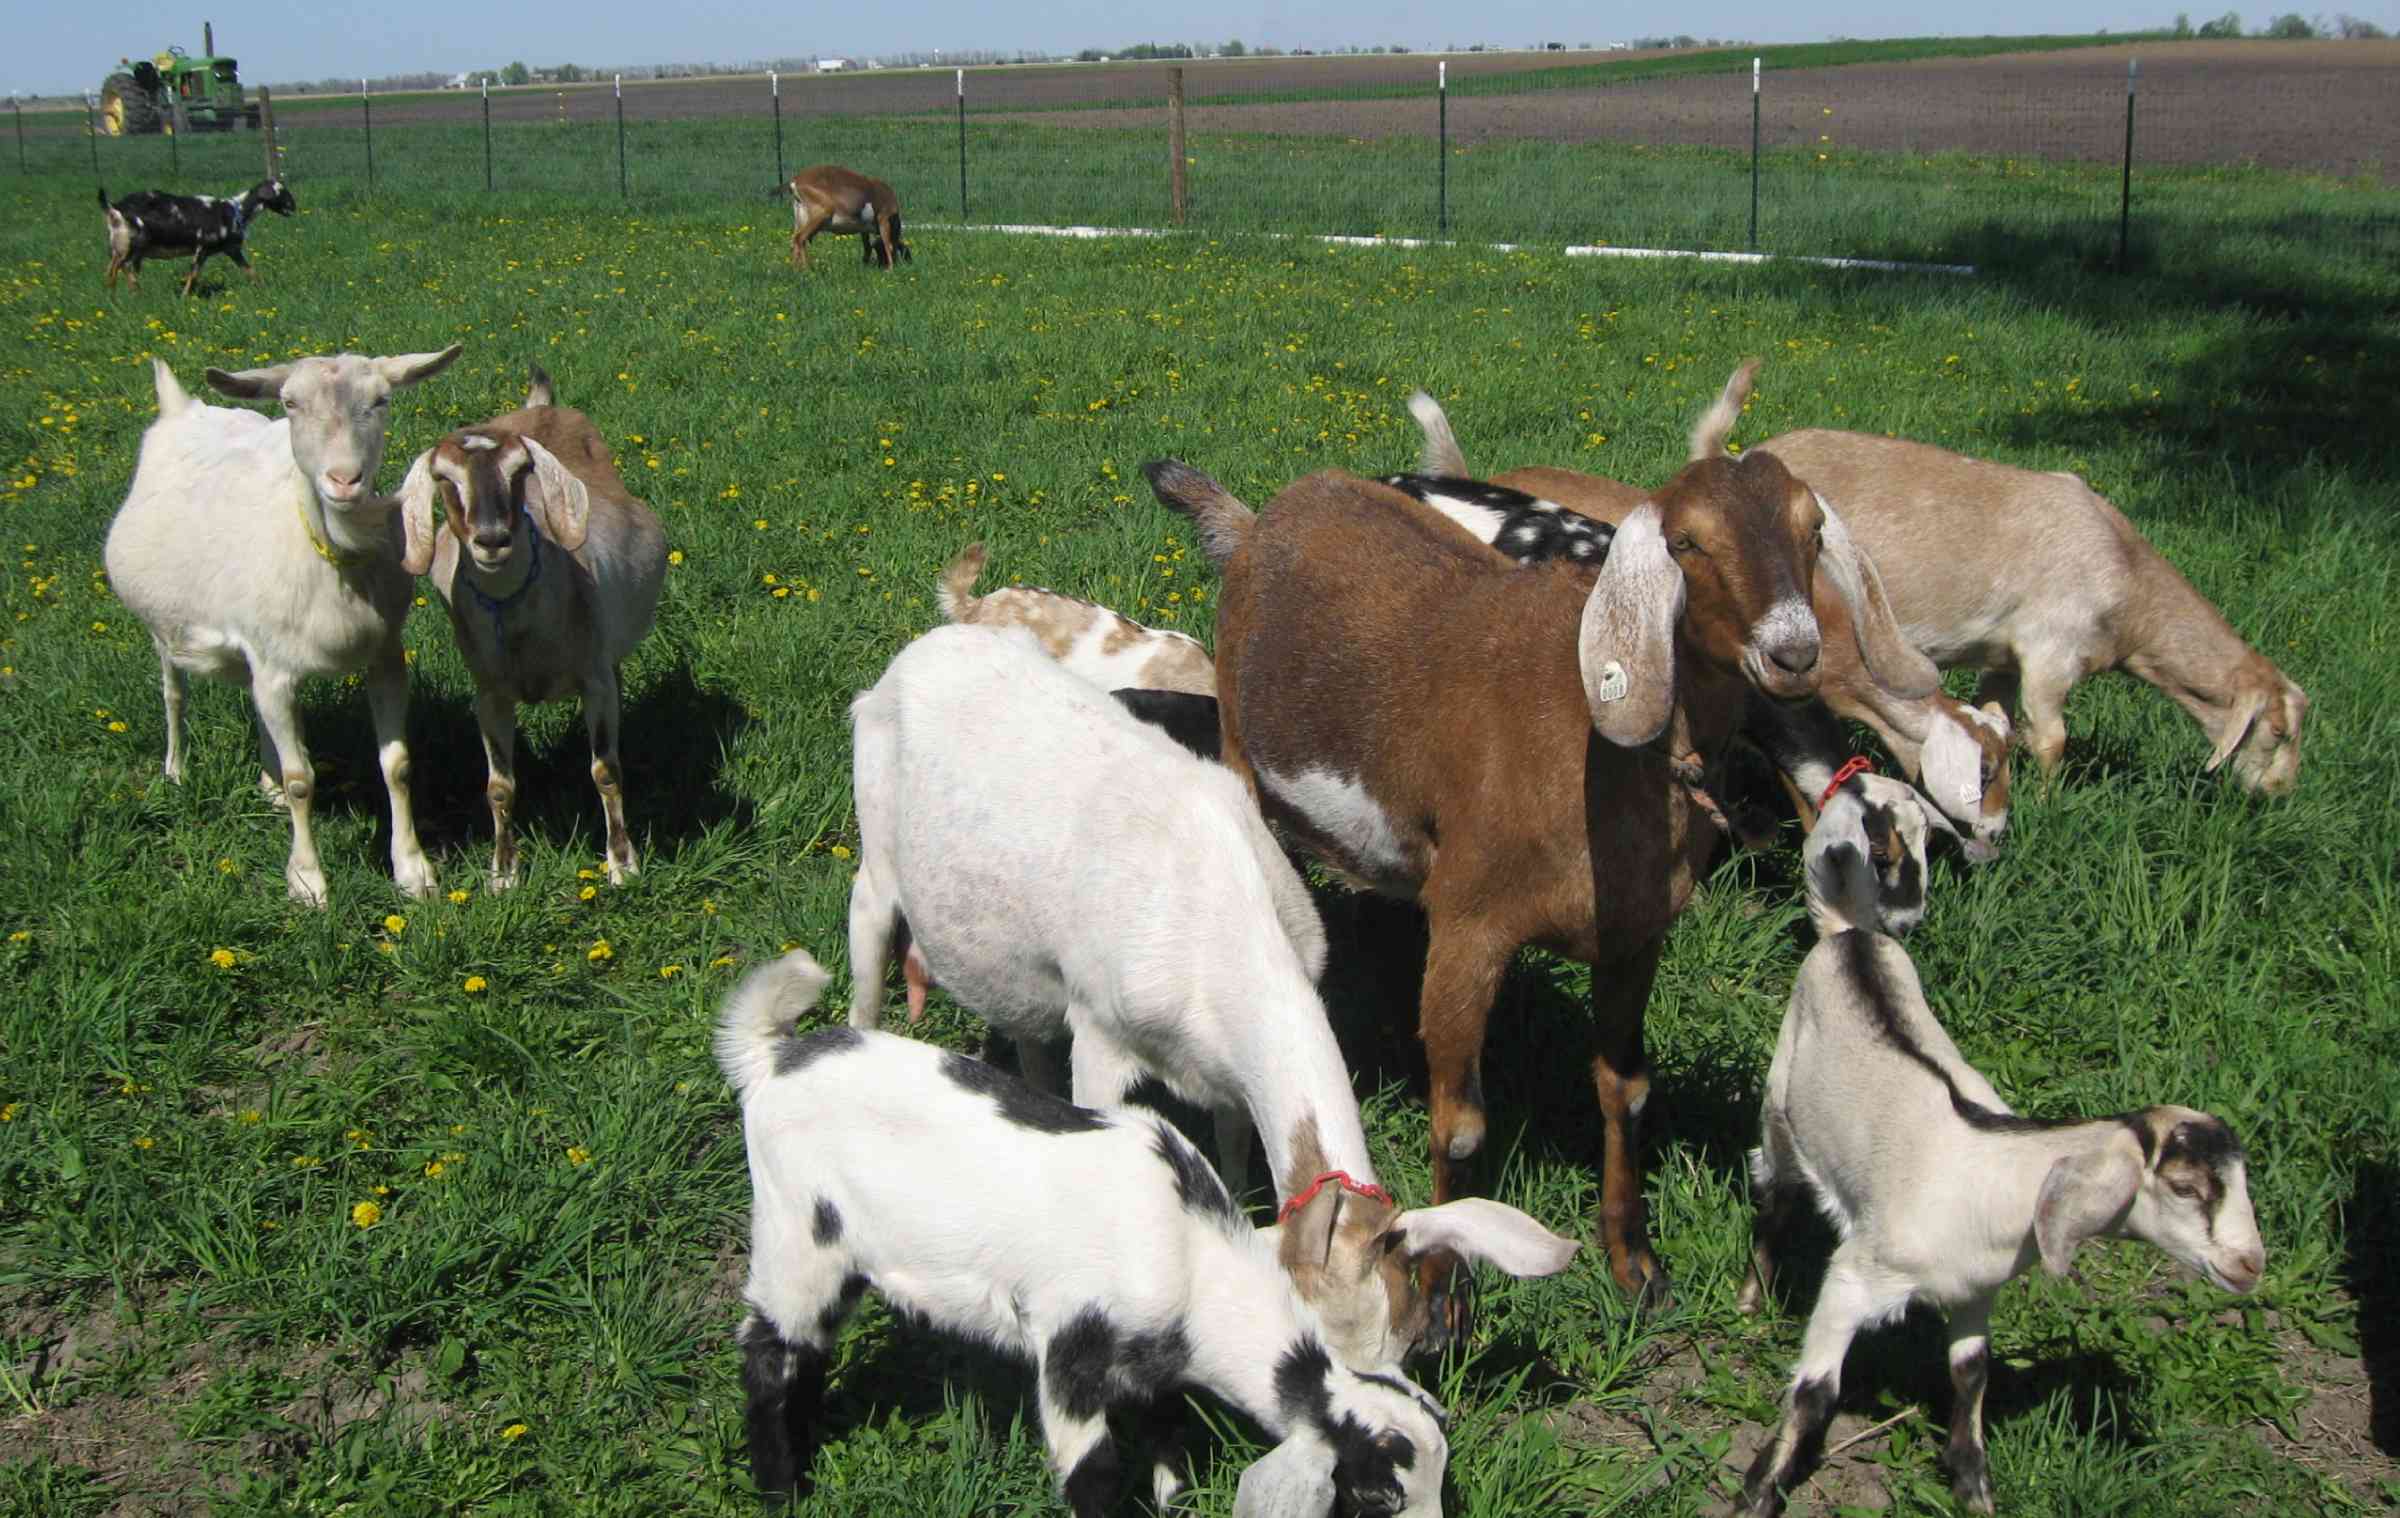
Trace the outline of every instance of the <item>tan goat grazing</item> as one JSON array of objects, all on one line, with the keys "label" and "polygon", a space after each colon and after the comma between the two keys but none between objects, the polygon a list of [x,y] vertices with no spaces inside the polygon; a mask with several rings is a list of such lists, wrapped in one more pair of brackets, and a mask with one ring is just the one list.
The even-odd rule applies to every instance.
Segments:
[{"label": "tan goat grazing", "polygon": [[507,889],[520,879],[511,823],[516,791],[513,757],[517,705],[580,695],[593,755],[591,773],[603,807],[609,879],[616,884],[639,868],[622,810],[620,663],[651,629],[667,566],[664,536],[655,514],[625,488],[603,439],[582,412],[555,405],[550,380],[536,367],[524,408],[449,435],[416,459],[402,490],[409,572],[429,575],[447,606],[462,655],[477,681],[477,717],[487,757],[487,795],[495,828],[491,888]]},{"label": "tan goat grazing", "polygon": [[899,259],[914,257],[904,240],[899,198],[889,184],[830,163],[803,169],[772,194],[790,196],[794,210],[791,262],[805,270],[809,264],[806,246],[822,231],[861,234],[864,261],[891,270]]},{"label": "tan goat grazing", "polygon": [[[1821,569],[1811,599],[1826,643],[1818,696],[1833,713],[1869,726],[1957,829],[1970,859],[1987,859],[2006,830],[2011,795],[2010,726],[2001,706],[1972,707],[1932,687],[1935,671],[1901,634],[1875,554],[1861,542],[1861,580],[1871,612],[1862,633],[1886,641],[1876,661],[1884,669],[1906,669],[1910,685],[1929,687],[1924,695],[1903,695],[1873,677],[1848,634],[1850,615],[1843,593]],[[1410,404],[1426,435],[1422,460],[1427,502],[1515,559],[1545,557],[1570,549],[1577,535],[1528,512],[1525,527],[1488,537],[1480,527],[1493,516],[1470,505],[1446,505],[1434,493],[1450,478],[1468,474],[1464,457],[1439,405],[1421,392]],[[1614,526],[1642,504],[1641,491],[1612,479],[1558,468],[1529,467],[1498,474],[1489,482],[1538,497],[1543,504]],[[1691,458],[1719,455],[1748,386],[1738,375],[1737,384],[1705,417],[1691,438]],[[1815,731],[1798,713],[1764,711],[1758,719],[1771,729],[1767,746],[1787,754],[1802,745],[1802,731]],[[1813,825],[1815,790],[1792,785],[1804,824]],[[1784,459],[1796,476],[1823,494],[1812,474]],[[1838,750],[1825,761],[1839,765]]]},{"label": "tan goat grazing", "polygon": [[2295,786],[2308,697],[2268,659],[2247,645],[2219,612],[2112,505],[2073,473],[2023,470],[1904,440],[1812,428],[1783,434],[1757,446],[1776,455],[1838,506],[1860,544],[1882,566],[1895,612],[1907,637],[1942,667],[1969,666],[1987,671],[1979,695],[2006,711],[2022,693],[2028,744],[2045,772],[2055,772],[2065,749],[2064,701],[2072,686],[2088,675],[2120,668],[2160,688],[2199,723],[2214,746],[2206,767],[2213,772],[2230,758],[2243,786],[2278,796]]},{"label": "tan goat grazing", "polygon": [[[1205,476],[1175,461],[1145,466],[1162,502],[1196,520],[1204,549],[1223,569],[1217,664],[1224,761],[1250,782],[1270,818],[1352,881],[1423,905],[1432,932],[1419,1014],[1429,1073],[1434,1197],[1457,1196],[1486,1133],[1479,1064],[1490,1004],[1516,948],[1535,943],[1591,964],[1600,1047],[1593,1071],[1607,1139],[1599,1222],[1617,1281],[1653,1304],[1668,1298],[1668,1282],[1649,1245],[1636,1157],[1639,1115],[1649,1092],[1641,1022],[1665,935],[1708,863],[1719,836],[1659,738],[1713,752],[1738,726],[1749,689],[1792,701],[1814,694],[1821,642],[1807,592],[1831,514],[1772,457],[1696,461],[1623,522],[1597,580],[1570,564],[1513,566],[1395,488],[1333,471],[1299,479],[1257,516]],[[1434,1260],[1424,1273],[1438,1289],[1448,1262]]]},{"label": "tan goat grazing", "polygon": [[987,561],[984,544],[969,545],[941,574],[936,597],[947,621],[1001,628],[1018,625],[1032,631],[1046,653],[1072,673],[1107,692],[1129,687],[1212,696],[1217,692],[1213,665],[1205,648],[1188,634],[1147,627],[1093,602],[1041,588],[1005,587],[979,597],[972,590]]}]

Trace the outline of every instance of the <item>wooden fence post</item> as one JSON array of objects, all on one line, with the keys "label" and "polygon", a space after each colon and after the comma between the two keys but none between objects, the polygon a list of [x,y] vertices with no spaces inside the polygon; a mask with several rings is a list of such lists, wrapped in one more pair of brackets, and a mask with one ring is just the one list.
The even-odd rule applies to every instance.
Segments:
[{"label": "wooden fence post", "polygon": [[279,160],[270,89],[262,84],[257,91],[261,115],[260,122],[263,146],[265,178],[270,179],[280,178]]},{"label": "wooden fence post", "polygon": [[1169,69],[1169,87],[1172,220],[1177,227],[1185,224],[1187,215],[1187,198],[1185,92],[1184,70],[1180,65]]}]

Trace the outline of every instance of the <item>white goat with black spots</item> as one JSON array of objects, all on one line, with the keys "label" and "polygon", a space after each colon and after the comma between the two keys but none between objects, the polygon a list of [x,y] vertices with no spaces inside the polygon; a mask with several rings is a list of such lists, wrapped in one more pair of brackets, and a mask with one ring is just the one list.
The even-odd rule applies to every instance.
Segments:
[{"label": "white goat with black spots", "polygon": [[[1120,1478],[1106,1413],[1147,1412],[1154,1428],[1177,1424],[1185,1388],[1205,1390],[1253,1420],[1275,1446],[1242,1476],[1236,1518],[1318,1518],[1322,1514],[1439,1515],[1447,1451],[1443,1410],[1400,1372],[1395,1357],[1350,1363],[1283,1266],[1283,1228],[1250,1229],[1214,1172],[1166,1120],[1140,1111],[1098,1112],[1064,1103],[974,1059],[911,1040],[839,1026],[797,1037],[792,1022],[813,1006],[828,977],[803,950],[752,971],[726,1001],[717,1036],[718,1059],[741,1101],[753,1191],[752,1248],[742,1331],[753,1479],[770,1502],[805,1486],[823,1400],[826,1367],[843,1319],[869,1285],[900,1311],[1028,1361],[1039,1373],[1039,1415],[1054,1474],[1077,1518],[1095,1518],[1113,1506]],[[1473,1248],[1461,1234],[1498,1204],[1474,1200],[1394,1217],[1395,1246]],[[1150,1486],[1162,1510],[1184,1478],[1171,1446],[1158,1452]]]},{"label": "white goat with black spots", "polygon": [[[952,625],[935,629],[900,651],[876,686],[854,702],[854,788],[862,845],[850,910],[853,1027],[879,1023],[884,967],[895,930],[904,924],[936,982],[1017,1040],[1034,1083],[1055,1091],[1061,1083],[1046,1045],[1071,1034],[1072,1095],[1085,1106],[1116,1107],[1146,1078],[1216,1113],[1219,1160],[1240,1189],[1254,1121],[1292,1228],[1288,1267],[1350,1364],[1396,1358],[1424,1334],[1429,1312],[1395,1228],[1403,1215],[1377,1183],[1350,1074],[1315,987],[1326,945],[1313,902],[1235,775],[1195,756],[1044,656],[1027,632]],[[1520,1276],[1561,1270],[1575,1247],[1511,1208],[1477,1213],[1469,1253]]]},{"label": "white goat with black spots", "polygon": [[160,417],[146,432],[129,494],[110,528],[104,556],[113,590],[149,628],[160,662],[167,731],[165,777],[179,783],[183,774],[182,722],[189,674],[247,684],[257,712],[262,789],[290,812],[293,840],[285,874],[291,898],[321,907],[328,891],[310,827],[315,775],[301,732],[297,686],[303,677],[363,672],[392,819],[391,859],[397,883],[412,896],[431,894],[436,878],[414,828],[405,737],[408,681],[400,632],[414,601],[394,499],[374,489],[390,426],[390,392],[437,374],[461,353],[455,344],[438,353],[383,357],[339,354],[235,373],[210,368],[206,379],[220,392],[248,399],[280,398],[284,418],[197,403],[160,359],[153,362]]},{"label": "white goat with black spots", "polygon": [[1754,1312],[1771,1286],[1775,1250],[1804,1200],[1814,1200],[1840,1235],[1806,1332],[1783,1419],[1750,1468],[1737,1512],[1757,1518],[1775,1513],[1832,1419],[1843,1360],[1854,1336],[1922,1302],[1948,1313],[1953,1404],[1946,1458],[1958,1502],[1976,1513],[1994,1510],[1982,1425],[1990,1310],[2001,1286],[2036,1263],[2063,1276],[2086,1239],[2116,1234],[2144,1239],[2225,1290],[2248,1293],[2262,1278],[2266,1259],[2248,1194],[2244,1150],[2223,1119],[2188,1108],[2164,1105],[2092,1120],[2022,1118],[1965,1059],[1929,1009],[1913,965],[1897,942],[1856,925],[1856,904],[1874,898],[1873,864],[1863,852],[1812,834],[1807,860],[1812,913],[1827,934],[1803,963],[1781,1030],[1763,1101],[1761,1146],[1750,1157],[1757,1200],[1752,1271],[1737,1304]]}]

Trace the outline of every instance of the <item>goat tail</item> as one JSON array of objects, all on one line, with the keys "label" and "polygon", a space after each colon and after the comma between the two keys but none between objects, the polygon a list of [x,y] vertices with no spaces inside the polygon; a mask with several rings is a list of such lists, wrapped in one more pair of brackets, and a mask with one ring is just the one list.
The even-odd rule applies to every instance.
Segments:
[{"label": "goat tail", "polygon": [[105,214],[113,209],[109,199],[106,194],[104,186],[98,186],[97,191],[99,204]]},{"label": "goat tail", "polygon": [[1425,435],[1418,467],[1423,474],[1464,479],[1471,477],[1465,459],[1442,407],[1429,393],[1419,389],[1411,394],[1407,406]]},{"label": "goat tail", "polygon": [[180,414],[193,404],[192,397],[182,386],[164,359],[153,357],[154,380],[161,421]]},{"label": "goat tail", "polygon": [[1204,556],[1221,569],[1241,546],[1257,519],[1253,511],[1207,475],[1176,459],[1163,459],[1141,466],[1161,504],[1193,521]]},{"label": "goat tail", "polygon": [[979,542],[967,546],[942,572],[937,583],[937,601],[945,618],[953,623],[971,620],[979,598],[973,594],[973,588],[985,567],[987,556],[985,545]]},{"label": "goat tail", "polygon": [[729,995],[721,1012],[715,1038],[716,1059],[738,1097],[743,1099],[774,1075],[780,1046],[792,1037],[794,1021],[814,1008],[830,976],[805,949],[795,949],[749,972]]},{"label": "goat tail", "polygon": [[1758,357],[1743,360],[1728,380],[1719,395],[1695,425],[1690,436],[1689,460],[1695,461],[1718,456],[1724,452],[1726,442],[1738,421],[1743,406],[1750,395],[1755,375],[1762,362]]},{"label": "goat tail", "polygon": [[555,406],[554,388],[550,377],[538,363],[531,363],[529,367],[528,392],[524,405],[526,409]]}]

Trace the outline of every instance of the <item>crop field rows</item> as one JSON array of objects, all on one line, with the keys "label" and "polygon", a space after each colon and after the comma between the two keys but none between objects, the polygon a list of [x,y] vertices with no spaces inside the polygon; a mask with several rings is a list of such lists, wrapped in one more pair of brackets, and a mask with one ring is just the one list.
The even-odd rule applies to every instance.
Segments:
[{"label": "crop field rows", "polygon": [[[2204,737],[2156,691],[2110,679],[2077,690],[2063,778],[2021,777],[2010,839],[1989,867],[1941,862],[1912,952],[1944,1024],[2019,1110],[2049,1116],[2176,1100],[2223,1113],[2247,1142],[2269,1273],[2255,1296],[2231,1300],[2132,1243],[2087,1251],[2075,1280],[2027,1279],[2002,1296],[1988,1413],[1995,1484],[2011,1515],[2347,1513],[2398,1503],[2394,1185],[2400,1185],[2396,725],[2384,693],[2399,636],[2388,421],[2400,396],[2400,282],[2374,245],[2285,235],[2330,189],[2258,170],[2194,178],[2186,257],[2124,279],[2030,259],[1971,281],[1568,260],[1546,251],[1336,249],[1227,234],[1073,245],[911,224],[916,261],[884,276],[833,246],[807,276],[788,268],[783,211],[660,193],[627,206],[522,186],[493,199],[466,182],[390,195],[300,190],[301,214],[255,231],[256,282],[216,263],[187,302],[166,265],[111,299],[82,165],[0,183],[0,527],[12,562],[0,600],[0,962],[16,992],[0,1008],[0,1513],[650,1514],[754,1512],[743,1472],[737,1320],[749,1198],[736,1113],[708,1052],[710,1018],[741,971],[796,943],[837,971],[823,1019],[848,1006],[842,935],[854,850],[846,705],[934,619],[933,575],[967,541],[991,544],[993,581],[1051,585],[1208,638],[1216,580],[1136,470],[1171,454],[1258,503],[1312,468],[1401,469],[1416,457],[1407,390],[1432,389],[1480,467],[1552,462],[1650,483],[1674,471],[1692,415],[1746,353],[1768,361],[1737,442],[1812,423],[1888,431],[2092,479],[2312,696],[2300,793],[2261,802],[2202,772]],[[152,413],[151,356],[183,377],[318,351],[421,352],[458,340],[461,363],[398,400],[385,486],[444,430],[514,407],[537,360],[608,435],[675,550],[658,630],[627,667],[626,796],[644,873],[608,884],[575,711],[530,709],[519,763],[526,883],[495,896],[470,683],[438,607],[411,619],[415,794],[442,893],[418,902],[394,890],[364,692],[328,679],[305,694],[330,907],[284,900],[288,822],[259,798],[243,694],[196,687],[187,779],[169,786],[152,649],[101,573],[100,545]],[[1759,1087],[1807,929],[1786,844],[1728,856],[1671,936],[1653,1005],[1648,1205],[1677,1304],[1636,1317],[1592,1248],[1553,1281],[1484,1284],[1475,1338],[1417,1374],[1453,1410],[1450,1513],[1700,1514],[1721,1511],[1780,1396],[1825,1244],[1810,1245],[1766,1317],[1737,1316]],[[870,1306],[841,1342],[811,1514],[1054,1512],[1025,1376]],[[1586,1239],[1598,1190],[1587,971],[1528,952],[1503,989],[1487,1066],[1492,1192]],[[1385,1180],[1412,1202],[1429,1191],[1412,913],[1319,885],[1333,954],[1327,992]],[[1938,1455],[1949,1402],[1937,1327],[1922,1315],[1860,1344],[1826,1464],[1794,1511],[1950,1512]],[[1191,1512],[1225,1514],[1257,1432],[1213,1414]],[[981,1024],[940,994],[918,1035],[972,1050]],[[675,151],[695,178],[725,154],[703,122]],[[920,130],[860,122],[827,158]]]}]

